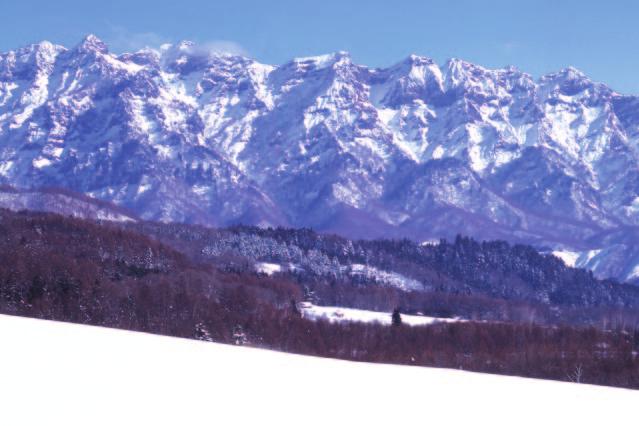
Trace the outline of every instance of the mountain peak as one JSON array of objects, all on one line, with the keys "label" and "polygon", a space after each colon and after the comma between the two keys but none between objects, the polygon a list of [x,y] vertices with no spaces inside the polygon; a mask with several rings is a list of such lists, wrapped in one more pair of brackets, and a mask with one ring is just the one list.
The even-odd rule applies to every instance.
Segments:
[{"label": "mountain peak", "polygon": [[573,78],[579,78],[586,77],[586,76],[583,72],[576,68],[572,66],[568,66],[560,71],[560,75],[561,74],[572,77]]},{"label": "mountain peak", "polygon": [[435,63],[434,60],[428,57],[414,54],[410,54],[403,62],[408,63],[414,65],[430,65]]},{"label": "mountain peak", "polygon": [[160,51],[163,56],[169,57],[182,54],[186,54],[190,53],[193,49],[195,45],[192,41],[184,40],[177,43],[165,43],[160,46]]},{"label": "mountain peak", "polygon": [[301,57],[293,59],[293,62],[297,64],[314,64],[316,69],[326,68],[331,67],[337,64],[344,64],[351,63],[351,56],[349,52],[345,51],[339,51],[334,53],[315,56]]},{"label": "mountain peak", "polygon": [[569,66],[558,71],[549,73],[541,77],[540,81],[559,80],[571,81],[584,80],[589,80],[586,74],[581,71],[573,66]]},{"label": "mountain peak", "polygon": [[34,44],[33,43],[32,48],[36,50],[54,50],[57,46],[47,40],[44,40]]},{"label": "mountain peak", "polygon": [[189,40],[183,40],[174,44],[170,43],[164,44],[160,47],[160,53],[166,63],[170,63],[177,61],[186,61],[190,58],[197,58],[198,61],[207,60],[215,58],[237,58],[248,59],[243,56],[223,50],[209,44],[199,44]]},{"label": "mountain peak", "polygon": [[108,53],[108,47],[103,41],[93,34],[89,34],[84,37],[84,39],[76,46],[76,50],[87,52],[91,52]]},{"label": "mountain peak", "polygon": [[555,78],[558,79],[570,81],[585,80],[590,80],[587,75],[578,69],[572,66],[570,66],[557,71],[559,72],[551,73],[550,75]]},{"label": "mountain peak", "polygon": [[36,52],[46,57],[52,58],[62,51],[67,50],[63,46],[57,45],[49,41],[45,40],[38,43],[30,45],[27,49],[31,52]]},{"label": "mountain peak", "polygon": [[177,43],[172,47],[175,49],[181,51],[190,51],[194,49],[196,45],[194,41],[188,40],[181,40],[181,41]]},{"label": "mountain peak", "polygon": [[473,70],[488,71],[488,69],[474,63],[461,59],[453,57],[447,60],[445,66],[449,70],[459,72],[467,72]]}]

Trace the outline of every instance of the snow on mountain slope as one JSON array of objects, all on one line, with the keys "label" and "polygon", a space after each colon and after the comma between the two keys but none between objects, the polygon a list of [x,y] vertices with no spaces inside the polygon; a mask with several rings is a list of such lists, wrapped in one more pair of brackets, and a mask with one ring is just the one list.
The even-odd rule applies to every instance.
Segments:
[{"label": "snow on mountain slope", "polygon": [[559,258],[568,266],[572,267],[576,267],[577,262],[580,257],[580,253],[571,251],[563,250],[556,250],[551,253],[555,256]]},{"label": "snow on mountain slope", "polygon": [[[2,180],[17,187],[62,186],[129,207],[146,219],[189,221],[211,223],[230,221],[251,221],[254,216],[272,222],[279,223],[277,207],[234,166],[203,139],[204,125],[198,111],[197,90],[201,85],[192,84],[188,64],[181,68],[169,61],[171,52],[167,52],[164,59],[152,51],[116,56],[108,52],[106,45],[92,35],[72,49],[42,43],[0,56],[0,77],[4,89],[0,99],[0,133]],[[193,61],[206,60],[195,55]]]},{"label": "snow on mountain slope", "polygon": [[[224,225],[242,222],[263,225],[308,226],[353,237],[408,237],[420,240],[466,234],[479,238],[498,238],[576,252],[606,249],[600,238],[622,228],[639,228],[639,97],[622,95],[571,67],[536,79],[514,67],[492,70],[454,58],[441,65],[429,58],[413,55],[386,69],[373,69],[354,63],[347,52],[295,59],[280,66],[263,65],[250,58],[211,52],[189,41],[115,56],[96,36],[89,36],[71,49],[45,42],[0,54],[0,182],[18,187],[61,186],[127,207],[145,219]],[[609,261],[601,254],[594,272],[619,271],[618,278],[628,278],[636,263],[629,258],[625,267],[608,268]]]},{"label": "snow on mountain slope", "polygon": [[14,426],[46,424],[52,425],[173,424],[195,425],[221,423],[229,425],[262,424],[366,424],[375,425],[416,422],[454,424],[531,425],[564,423],[586,425],[608,423],[626,423],[633,418],[639,396],[637,391],[577,384],[498,376],[443,369],[360,363],[301,356],[256,349],[93,327],[6,316],[0,317],[0,337],[2,344],[0,398],[3,402],[3,420]]},{"label": "snow on mountain slope", "polygon": [[90,198],[81,194],[75,194],[71,192],[53,189],[41,190],[20,190],[8,187],[0,187],[0,207],[15,211],[27,210],[49,212],[86,219],[103,220],[123,222],[136,221],[135,215],[108,203]]}]

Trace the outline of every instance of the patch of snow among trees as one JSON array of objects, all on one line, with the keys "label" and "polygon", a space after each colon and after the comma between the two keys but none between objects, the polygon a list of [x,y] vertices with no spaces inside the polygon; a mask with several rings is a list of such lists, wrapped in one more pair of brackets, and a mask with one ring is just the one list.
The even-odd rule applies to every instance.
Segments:
[{"label": "patch of snow among trees", "polygon": [[267,275],[271,275],[276,272],[280,272],[282,269],[281,265],[273,263],[263,262],[258,262],[255,264],[255,268],[258,273],[263,273]]},{"label": "patch of snow among trees", "polygon": [[[354,322],[377,323],[384,325],[391,325],[392,321],[392,312],[381,312],[341,307],[325,306],[318,306],[303,302],[300,307],[303,317],[314,320],[319,319],[325,319],[331,322]],[[403,324],[414,326],[428,325],[439,322],[449,322],[464,321],[454,318],[441,318],[418,315],[411,315],[401,314],[401,319]]]},{"label": "patch of snow among trees", "polygon": [[392,286],[405,291],[416,290],[423,290],[424,287],[421,282],[404,276],[404,275],[394,272],[389,272],[378,269],[372,266],[360,264],[352,264],[348,269],[350,275],[361,275],[367,278],[373,278],[379,282],[385,284]]}]

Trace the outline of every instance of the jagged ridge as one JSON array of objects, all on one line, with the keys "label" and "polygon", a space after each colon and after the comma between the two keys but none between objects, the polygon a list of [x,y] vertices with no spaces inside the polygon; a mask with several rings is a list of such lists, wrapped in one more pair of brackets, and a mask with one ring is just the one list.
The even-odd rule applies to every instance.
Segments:
[{"label": "jagged ridge", "polygon": [[354,63],[346,52],[294,60],[281,66],[264,65],[248,58],[211,52],[188,42],[114,56],[96,36],[88,36],[78,45],[70,49],[44,42],[0,55],[0,182],[21,187],[61,186],[127,207],[146,219],[222,225],[242,223],[308,226],[356,237],[405,236],[420,240],[463,233],[480,238],[502,238],[544,247],[590,253],[581,257],[582,265],[622,279],[634,278],[639,259],[632,256],[635,239],[627,240],[628,230],[636,234],[639,217],[638,97],[622,95],[571,67],[536,79],[514,68],[491,70],[453,58],[440,66],[430,59],[413,55],[388,69],[371,69]]}]

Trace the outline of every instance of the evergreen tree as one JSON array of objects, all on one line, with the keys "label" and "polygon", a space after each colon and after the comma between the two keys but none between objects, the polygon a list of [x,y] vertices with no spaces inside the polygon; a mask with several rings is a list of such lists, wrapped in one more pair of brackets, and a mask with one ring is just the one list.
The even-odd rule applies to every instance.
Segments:
[{"label": "evergreen tree", "polygon": [[198,322],[195,327],[195,337],[196,339],[205,341],[212,342],[213,340],[210,333],[208,329],[202,322]]},{"label": "evergreen tree", "polygon": [[400,310],[399,308],[395,308],[393,311],[392,316],[392,325],[394,326],[398,326],[402,324],[402,320]]},{"label": "evergreen tree", "polygon": [[290,306],[291,314],[296,317],[300,317],[302,316],[295,299],[291,299],[290,302]]}]

